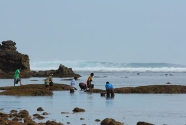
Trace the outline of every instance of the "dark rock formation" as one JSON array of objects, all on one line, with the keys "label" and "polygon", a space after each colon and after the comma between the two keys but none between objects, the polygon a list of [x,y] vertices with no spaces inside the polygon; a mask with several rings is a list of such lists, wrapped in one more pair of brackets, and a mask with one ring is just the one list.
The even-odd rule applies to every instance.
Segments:
[{"label": "dark rock formation", "polygon": [[[171,94],[186,93],[186,86],[180,85],[148,85],[150,86],[146,86],[132,87],[126,87],[116,88],[114,89],[114,93],[145,93],[158,94],[162,93],[163,94],[167,93],[165,94]],[[104,93],[105,91],[106,90],[98,89],[88,89],[90,90],[86,90],[85,92],[94,93]]]},{"label": "dark rock formation", "polygon": [[73,109],[73,112],[85,112],[85,110],[81,108],[76,107],[76,108]]},{"label": "dark rock formation", "polygon": [[1,92],[0,91],[0,95],[10,95],[25,96],[52,96],[53,94],[52,90],[53,91],[58,91],[69,90],[72,88],[69,85],[65,84],[60,84],[54,83],[52,87],[49,89],[52,91],[49,91],[45,90],[45,85],[43,84],[31,84],[19,86],[14,86],[0,87],[0,90],[6,90]]},{"label": "dark rock formation", "polygon": [[155,125],[150,123],[144,122],[138,122],[137,125]]},{"label": "dark rock formation", "polygon": [[40,107],[36,110],[39,111],[44,111],[42,107]]},{"label": "dark rock formation", "polygon": [[37,71],[33,71],[33,75],[31,76],[36,77],[47,77],[51,74],[53,74],[53,77],[76,77],[74,76],[78,77],[82,77],[78,74],[75,74],[72,69],[73,68],[68,68],[61,64],[60,64],[59,68],[57,70],[53,70],[41,71],[35,72]]},{"label": "dark rock formation", "polygon": [[30,60],[28,55],[19,53],[16,49],[18,49],[15,47],[16,43],[11,40],[7,40],[2,42],[2,46],[0,43],[0,78],[13,78],[14,73],[17,68],[20,67],[21,67],[21,72],[22,78],[35,77],[47,77],[50,75],[48,74],[53,74],[54,77],[80,77],[80,75],[79,74],[75,74],[72,70],[72,68],[68,68],[60,64],[59,68],[56,70],[51,70],[41,71],[35,72],[37,71],[32,71],[30,70],[30,66],[29,62]]},{"label": "dark rock formation", "polygon": [[114,119],[110,118],[105,118],[101,123],[101,125],[123,125],[123,123],[115,121]]},{"label": "dark rock formation", "polygon": [[27,75],[31,72],[30,71],[29,59],[28,55],[23,54],[19,53],[16,49],[18,48],[15,47],[16,43],[10,40],[6,40],[8,41],[3,41],[1,46],[0,44],[0,75],[2,78],[5,77],[10,77],[12,78],[15,71],[18,67],[21,67],[22,68],[22,72],[28,72]]}]

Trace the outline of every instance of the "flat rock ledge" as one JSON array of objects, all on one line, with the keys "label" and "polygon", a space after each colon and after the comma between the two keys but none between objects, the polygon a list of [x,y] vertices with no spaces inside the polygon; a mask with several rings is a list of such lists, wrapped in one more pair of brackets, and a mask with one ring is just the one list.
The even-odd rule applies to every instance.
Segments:
[{"label": "flat rock ledge", "polygon": [[[52,90],[53,91],[63,91],[70,90],[70,86],[66,84],[60,84],[54,83],[52,87],[51,86],[50,91],[46,91],[45,89],[45,85],[43,84],[31,84],[19,86],[4,87],[0,87],[0,90],[5,90],[1,92],[0,91],[0,95],[7,95],[24,96],[52,96],[53,94]],[[151,94],[177,94],[186,93],[186,86],[178,85],[151,85],[149,86],[129,87],[115,88],[114,91],[116,93],[130,93]],[[93,93],[105,93],[105,90],[99,89],[90,89],[84,92]]]},{"label": "flat rock ledge", "polygon": [[[114,91],[116,93],[141,93],[144,94],[142,93],[146,94],[144,93],[155,94],[161,94],[159,93],[166,94],[177,94],[186,93],[186,86],[178,85],[152,85],[148,86],[144,86],[134,87],[129,87],[115,88]],[[105,92],[105,90],[99,89],[90,89],[85,92],[94,93],[101,93]]]},{"label": "flat rock ledge", "polygon": [[0,87],[0,90],[6,90],[1,92],[0,91],[0,95],[9,95],[24,96],[52,96],[53,94],[52,90],[53,91],[59,91],[70,90],[70,86],[65,84],[60,84],[54,83],[52,87],[51,86],[50,91],[45,90],[45,85],[43,84],[31,84],[19,86],[4,87]]}]

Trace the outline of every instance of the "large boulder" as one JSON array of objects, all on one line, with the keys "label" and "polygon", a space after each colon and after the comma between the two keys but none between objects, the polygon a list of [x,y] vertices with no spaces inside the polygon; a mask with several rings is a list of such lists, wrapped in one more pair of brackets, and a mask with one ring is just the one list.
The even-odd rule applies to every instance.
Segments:
[{"label": "large boulder", "polygon": [[101,125],[122,125],[125,124],[120,122],[113,120],[115,119],[109,118],[105,118],[102,122],[101,120]]},{"label": "large boulder", "polygon": [[1,43],[0,46],[0,71],[1,69],[0,73],[0,77],[2,78],[6,77],[4,78],[12,78],[15,71],[18,67],[21,67],[22,71],[22,72],[26,72],[26,74],[22,76],[25,77],[29,77],[31,74],[29,61],[29,57],[28,55],[19,53],[16,49],[18,49],[15,47],[16,43],[11,40],[6,40],[8,41],[3,41],[1,46]]},{"label": "large boulder", "polygon": [[51,74],[53,74],[53,77],[76,77],[74,76],[78,77],[82,77],[78,74],[75,74],[72,69],[73,68],[68,68],[61,64],[60,64],[59,68],[56,70],[52,70],[38,71],[33,71],[33,75],[31,76],[38,77],[46,77],[50,75]]}]

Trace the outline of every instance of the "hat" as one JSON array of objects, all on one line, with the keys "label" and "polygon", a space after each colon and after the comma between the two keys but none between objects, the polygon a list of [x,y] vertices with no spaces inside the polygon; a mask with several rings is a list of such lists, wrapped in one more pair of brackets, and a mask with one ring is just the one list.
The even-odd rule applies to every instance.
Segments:
[{"label": "hat", "polygon": [[106,84],[110,83],[108,82],[107,80]]}]

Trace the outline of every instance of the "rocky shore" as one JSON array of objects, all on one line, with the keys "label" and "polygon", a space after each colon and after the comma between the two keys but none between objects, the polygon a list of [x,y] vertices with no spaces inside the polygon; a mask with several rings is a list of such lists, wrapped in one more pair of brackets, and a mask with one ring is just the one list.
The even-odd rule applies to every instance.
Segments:
[{"label": "rocky shore", "polygon": [[[45,110],[41,107],[38,107],[36,111],[38,111],[41,113],[36,113],[32,115],[30,115],[28,111],[24,109],[25,110],[11,110],[8,114],[3,112],[3,109],[1,109],[0,114],[0,125],[64,125],[65,123],[57,122],[54,120],[50,121],[50,120],[45,121],[47,122],[41,122],[37,123],[34,121],[35,119],[42,120],[46,118],[49,113],[44,111]],[[95,125],[97,124],[104,125],[123,125],[124,123],[119,122],[114,119],[110,118],[106,118],[101,121],[100,119],[95,119]],[[75,113],[81,112],[85,112],[85,109],[80,108],[76,107],[72,110],[72,114]],[[153,125],[153,124],[141,121],[140,121],[135,125]],[[69,112],[61,112],[61,115],[65,114],[69,114]],[[84,120],[84,118],[80,118],[80,120]],[[66,123],[69,124],[71,124],[70,121]],[[70,116],[65,116],[68,117]],[[87,124],[82,124],[85,125]]]}]

